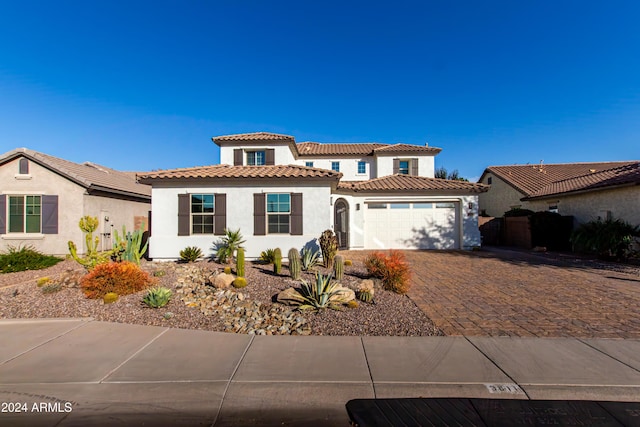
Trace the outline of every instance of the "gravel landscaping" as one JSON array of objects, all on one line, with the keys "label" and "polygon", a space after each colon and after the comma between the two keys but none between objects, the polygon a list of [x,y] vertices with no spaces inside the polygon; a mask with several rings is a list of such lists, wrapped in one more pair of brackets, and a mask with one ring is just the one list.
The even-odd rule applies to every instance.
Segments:
[{"label": "gravel landscaping", "polygon": [[[264,334],[347,335],[370,336],[425,336],[442,334],[409,297],[383,290],[376,284],[374,304],[360,302],[356,308],[345,307],[341,310],[299,311],[274,301],[277,294],[290,287],[299,287],[299,283],[289,278],[287,268],[283,266],[282,275],[274,275],[271,266],[247,262],[245,275],[248,285],[241,289],[217,290],[192,276],[202,277],[222,271],[224,265],[206,261],[188,264],[169,262],[147,262],[142,265],[145,270],[156,276],[157,284],[171,289],[174,295],[167,306],[156,309],[148,308],[140,302],[145,292],[120,297],[114,304],[105,304],[100,300],[87,299],[73,283],[84,272],[75,261],[66,260],[45,270],[0,274],[0,318],[67,318],[90,317],[97,320],[188,329]],[[367,275],[361,262],[354,261],[353,265],[345,268],[345,277],[340,283],[353,290]],[[35,281],[43,277],[65,282],[60,291],[45,294]],[[313,274],[303,273],[304,279],[313,280]]]}]

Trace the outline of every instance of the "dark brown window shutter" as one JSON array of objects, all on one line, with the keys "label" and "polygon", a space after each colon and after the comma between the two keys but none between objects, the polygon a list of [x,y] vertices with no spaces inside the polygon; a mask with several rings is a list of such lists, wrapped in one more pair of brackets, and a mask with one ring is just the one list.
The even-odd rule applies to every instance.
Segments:
[{"label": "dark brown window shutter", "polygon": [[394,175],[399,173],[399,164],[400,160],[398,159],[393,159],[393,173]]},{"label": "dark brown window shutter", "polygon": [[410,174],[414,176],[418,176],[419,175],[418,166],[418,159],[414,159],[411,159],[410,165],[411,171],[410,169]]},{"label": "dark brown window shutter", "polygon": [[29,174],[29,160],[25,158],[21,158],[19,161],[19,174]]},{"label": "dark brown window shutter", "polygon": [[178,236],[185,236],[190,235],[190,194],[178,194]]},{"label": "dark brown window shutter", "polygon": [[226,227],[226,194],[215,194],[214,209],[214,235],[224,235]]},{"label": "dark brown window shutter", "polygon": [[243,150],[241,149],[234,149],[234,166],[242,166],[243,164]]},{"label": "dark brown window shutter", "polygon": [[266,235],[266,222],[265,203],[266,197],[264,193],[254,193],[254,235]]},{"label": "dark brown window shutter", "polygon": [[0,234],[5,234],[6,232],[6,195],[0,195]]},{"label": "dark brown window shutter", "polygon": [[303,235],[303,214],[302,193],[291,193],[291,210],[290,233],[292,235]]},{"label": "dark brown window shutter", "polygon": [[268,165],[274,165],[275,163],[275,149],[266,149],[265,158],[265,164]]},{"label": "dark brown window shutter", "polygon": [[43,195],[41,200],[42,202],[42,234],[58,234],[58,195]]}]

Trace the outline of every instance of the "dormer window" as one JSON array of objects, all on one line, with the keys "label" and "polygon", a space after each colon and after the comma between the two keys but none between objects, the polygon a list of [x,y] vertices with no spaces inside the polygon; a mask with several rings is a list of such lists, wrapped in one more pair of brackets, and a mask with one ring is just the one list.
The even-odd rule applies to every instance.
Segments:
[{"label": "dormer window", "polygon": [[409,173],[409,161],[407,160],[400,160],[399,163],[398,173],[408,175]]},{"label": "dormer window", "polygon": [[265,151],[247,151],[246,154],[246,165],[249,166],[261,166],[266,164],[266,158]]},{"label": "dormer window", "polygon": [[413,158],[409,159],[393,159],[393,174],[401,174],[417,176],[419,175],[418,170],[418,158]]},{"label": "dormer window", "polygon": [[25,158],[20,158],[19,163],[19,174],[24,175],[28,175],[29,173],[29,160]]}]

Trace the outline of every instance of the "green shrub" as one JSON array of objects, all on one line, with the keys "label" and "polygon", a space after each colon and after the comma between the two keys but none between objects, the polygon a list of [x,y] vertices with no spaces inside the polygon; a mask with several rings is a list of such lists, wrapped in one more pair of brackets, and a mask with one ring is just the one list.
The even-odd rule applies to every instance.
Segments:
[{"label": "green shrub", "polygon": [[201,249],[195,246],[188,246],[179,252],[180,257],[180,261],[185,262],[194,262],[203,255]]},{"label": "green shrub", "polygon": [[572,233],[571,240],[574,251],[578,251],[594,253],[600,257],[605,259],[612,258],[623,259],[627,258],[630,254],[631,245],[634,237],[640,236],[640,226],[633,226],[626,222],[619,219],[611,219],[605,220],[597,219],[581,225]]},{"label": "green shrub", "polygon": [[225,235],[216,242],[214,244],[214,249],[217,258],[220,263],[224,263],[233,262],[237,249],[241,248],[245,241],[239,229],[232,231],[234,230],[225,229]]},{"label": "green shrub", "polygon": [[143,298],[143,302],[148,306],[152,308],[159,308],[164,306],[168,304],[172,295],[172,291],[167,288],[163,287],[156,287],[149,290]]},{"label": "green shrub", "polygon": [[17,247],[9,246],[5,253],[0,254],[0,273],[18,272],[30,270],[37,270],[50,267],[61,261],[63,259],[52,256],[45,255],[37,251],[31,246],[27,246]]},{"label": "green shrub", "polygon": [[275,259],[275,249],[270,248],[272,249],[267,249],[261,252],[260,257],[260,261],[265,264],[273,264],[273,263]]}]

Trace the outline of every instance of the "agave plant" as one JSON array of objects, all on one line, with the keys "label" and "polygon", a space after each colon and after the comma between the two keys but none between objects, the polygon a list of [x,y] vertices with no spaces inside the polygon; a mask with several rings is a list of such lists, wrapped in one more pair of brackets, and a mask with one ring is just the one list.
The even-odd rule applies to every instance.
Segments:
[{"label": "agave plant", "polygon": [[314,251],[310,248],[306,247],[301,250],[301,269],[304,271],[308,271],[312,269],[316,266],[320,264],[320,258],[321,254],[319,250]]},{"label": "agave plant", "polygon": [[170,289],[162,287],[157,287],[149,290],[145,296],[144,295],[143,301],[146,305],[152,308],[159,308],[167,305],[172,295],[172,293]]},{"label": "agave plant", "polygon": [[242,245],[246,242],[240,232],[240,229],[234,230],[225,229],[225,235],[218,240],[215,244],[214,250],[215,250],[218,261],[222,263],[233,263],[234,257],[237,249],[243,247]]},{"label": "agave plant", "polygon": [[179,252],[180,256],[180,260],[183,262],[194,262],[203,255],[201,249],[195,246],[188,246]]},{"label": "agave plant", "polygon": [[339,309],[340,304],[337,304],[331,301],[331,297],[339,293],[338,284],[332,281],[333,278],[331,274],[327,275],[316,273],[315,279],[316,277],[315,283],[310,283],[304,280],[301,281],[302,284],[300,293],[305,301],[299,306],[299,310],[330,308],[335,309]]}]

